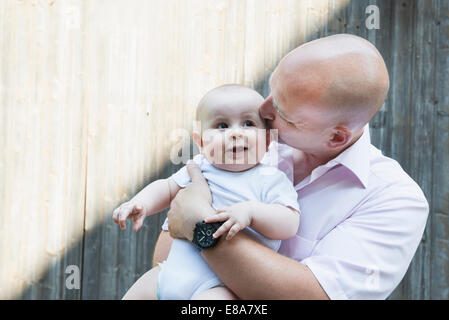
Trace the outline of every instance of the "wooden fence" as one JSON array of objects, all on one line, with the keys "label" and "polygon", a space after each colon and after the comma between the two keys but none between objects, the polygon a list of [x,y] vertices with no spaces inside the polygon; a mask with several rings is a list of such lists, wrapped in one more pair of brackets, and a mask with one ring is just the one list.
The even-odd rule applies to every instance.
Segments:
[{"label": "wooden fence", "polygon": [[[387,155],[397,160],[422,188],[431,206],[431,212],[422,242],[403,281],[390,298],[395,299],[449,299],[449,293],[449,84],[449,1],[274,0],[2,0],[0,4],[0,187],[0,299],[119,299],[137,278],[150,268],[154,246],[166,213],[148,218],[143,228],[136,235],[129,227],[123,232],[111,221],[112,210],[135,194],[152,180],[169,175],[180,166],[170,163],[170,151],[184,138],[172,134],[178,128],[191,129],[196,102],[207,90],[224,83],[239,83],[254,87],[266,97],[268,93],[267,79],[281,57],[300,44],[319,37],[343,32],[360,35],[375,44],[383,55],[390,73],[391,87],[386,103],[371,122],[372,141]],[[380,29],[368,29],[365,23],[369,4],[379,7]],[[80,270],[81,284],[79,289],[67,287],[66,281],[72,269],[71,265]]]}]

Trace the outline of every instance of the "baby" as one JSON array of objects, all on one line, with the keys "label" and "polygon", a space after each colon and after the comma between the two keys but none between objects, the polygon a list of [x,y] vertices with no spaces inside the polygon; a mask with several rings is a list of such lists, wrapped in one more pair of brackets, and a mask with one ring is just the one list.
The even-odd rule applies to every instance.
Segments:
[{"label": "baby", "polygon": [[[260,163],[267,150],[268,140],[264,123],[259,114],[259,107],[264,100],[262,96],[252,89],[238,85],[224,85],[209,91],[201,100],[197,109],[197,119],[202,127],[193,133],[193,139],[201,153],[192,159],[200,168],[209,185],[212,196],[212,205],[217,214],[206,219],[206,223],[223,223],[212,236],[216,238],[226,234],[226,240],[232,239],[236,233],[242,230],[264,245],[277,251],[282,240],[292,237],[296,234],[299,224],[299,211],[296,192],[291,182],[284,173],[275,167]],[[167,260],[155,267],[154,275],[158,276],[157,287],[147,289],[156,292],[158,299],[232,299],[236,297],[220,280],[203,259],[197,246],[186,240],[174,239]],[[190,178],[185,166],[169,178],[152,182],[129,201],[114,210],[113,219],[123,230],[126,226],[126,218],[133,219],[135,232],[141,227],[146,216],[151,215],[166,209],[179,190],[189,184]]]}]

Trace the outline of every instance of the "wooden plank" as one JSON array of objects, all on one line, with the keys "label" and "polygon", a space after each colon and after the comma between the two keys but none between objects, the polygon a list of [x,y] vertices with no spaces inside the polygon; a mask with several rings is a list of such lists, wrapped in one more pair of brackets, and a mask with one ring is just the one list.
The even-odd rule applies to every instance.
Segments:
[{"label": "wooden plank", "polygon": [[65,268],[71,264],[81,266],[81,250],[77,243],[82,240],[85,166],[84,110],[82,103],[82,79],[79,72],[81,63],[80,54],[81,30],[74,24],[67,24],[67,17],[80,9],[80,1],[54,3],[49,1],[32,2],[28,1],[2,1],[0,7],[1,41],[2,54],[0,59],[1,71],[2,147],[0,172],[2,187],[0,197],[4,207],[1,216],[1,240],[0,261],[8,263],[0,268],[0,298],[53,299],[79,299],[79,290],[65,290]]},{"label": "wooden plank", "polygon": [[345,33],[346,29],[347,19],[347,5],[348,1],[336,0],[330,0],[329,3],[327,18],[326,30],[324,32],[325,36],[336,34]]},{"label": "wooden plank", "polygon": [[433,114],[435,118],[433,130],[434,149],[431,168],[433,172],[431,206],[432,221],[431,246],[431,260],[430,264],[432,278],[425,284],[430,287],[430,297],[433,299],[449,299],[449,187],[449,98],[447,92],[449,85],[449,5],[447,1],[438,0],[438,14],[433,22],[436,26],[436,48],[435,74],[436,78],[435,85],[435,96]]},{"label": "wooden plank", "polygon": [[[380,1],[370,1],[370,4],[376,5],[379,9],[380,19],[380,30],[373,29],[368,31],[368,40],[374,44],[381,54],[391,77],[392,61],[391,49],[392,43],[391,31],[394,23],[393,18],[393,6],[392,1],[386,0],[382,0]],[[388,143],[387,138],[388,138],[387,117],[392,101],[391,89],[390,89],[385,102],[381,109],[376,114],[370,122],[371,143],[383,151],[386,147]],[[390,82],[390,88],[392,88],[395,84]]]},{"label": "wooden plank", "polygon": [[[380,19],[380,29],[376,31],[374,43],[381,53],[386,64],[390,79],[390,88],[385,102],[383,106],[373,118],[370,123],[370,130],[372,143],[382,151],[386,155],[391,156],[391,127],[390,118],[393,111],[392,107],[394,102],[393,101],[396,96],[393,89],[398,85],[394,80],[393,74],[394,64],[398,62],[393,53],[393,41],[402,41],[391,36],[392,30],[394,30],[396,22],[396,8],[391,1],[377,1],[373,3],[379,7]],[[402,299],[403,295],[403,282],[401,282],[388,299]]]},{"label": "wooden plank", "polygon": [[346,7],[347,14],[346,29],[346,33],[353,34],[357,35],[364,38],[367,38],[368,31],[365,25],[365,21],[366,17],[365,13],[366,7],[370,4],[368,0],[362,0],[360,1],[351,1],[350,5]]},{"label": "wooden plank", "polygon": [[413,30],[414,5],[414,1],[402,1],[400,2],[394,2],[393,11],[392,39],[391,56],[390,83],[391,107],[388,111],[387,121],[387,125],[389,133],[387,139],[388,143],[383,151],[387,156],[391,156],[399,162],[407,172],[409,165],[409,151],[403,148],[404,145],[410,145],[410,123],[411,119],[410,115],[412,70]]},{"label": "wooden plank", "polygon": [[[417,1],[415,10],[414,41],[413,73],[411,99],[411,132],[410,159],[410,165],[409,174],[421,187],[427,199],[431,199],[433,177],[429,165],[432,161],[434,150],[432,129],[435,124],[435,106],[436,70],[435,70],[437,30],[434,20],[436,15],[437,1]],[[409,284],[406,299],[430,299],[430,286],[423,286],[422,283],[429,283],[431,278],[430,265],[430,238],[432,213],[423,238],[408,271]]]},{"label": "wooden plank", "polygon": [[[387,133],[385,146],[382,151],[386,155],[398,161],[405,171],[410,173],[410,151],[403,147],[411,145],[411,106],[412,102],[411,98],[413,74],[413,50],[414,14],[415,6],[414,1],[396,1],[392,7],[393,19],[391,29],[392,38],[390,52],[391,57],[390,80],[390,92],[389,107],[386,116]],[[393,293],[390,298],[395,299],[404,299],[408,296],[410,280],[407,273],[403,280]]]}]

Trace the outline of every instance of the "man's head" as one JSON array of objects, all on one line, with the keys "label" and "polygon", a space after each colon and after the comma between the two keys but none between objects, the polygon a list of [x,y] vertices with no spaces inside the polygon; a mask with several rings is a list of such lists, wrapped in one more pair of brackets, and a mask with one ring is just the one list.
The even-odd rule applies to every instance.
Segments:
[{"label": "man's head", "polygon": [[271,94],[264,102],[260,109],[261,116],[268,120],[269,127],[278,129],[279,139],[291,146],[310,154],[323,155],[337,154],[352,143],[361,135],[364,126],[380,108],[385,100],[389,85],[388,73],[384,61],[375,47],[369,42],[357,36],[341,34],[318,39],[307,43],[293,50],[282,59],[270,78]]},{"label": "man's head", "polygon": [[265,101],[260,94],[249,88],[234,84],[220,86],[210,91],[204,96],[198,104],[196,118],[200,128],[195,129],[192,137],[200,149],[202,154],[213,164],[217,167],[229,171],[244,171],[258,164],[266,151],[266,143],[265,124],[259,113],[259,106]]}]

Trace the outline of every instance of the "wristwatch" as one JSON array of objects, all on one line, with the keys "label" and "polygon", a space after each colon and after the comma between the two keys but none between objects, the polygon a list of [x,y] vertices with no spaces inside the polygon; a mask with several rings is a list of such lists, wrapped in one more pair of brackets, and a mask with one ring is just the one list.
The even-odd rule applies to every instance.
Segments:
[{"label": "wristwatch", "polygon": [[202,222],[198,222],[195,226],[194,230],[192,243],[196,245],[196,247],[200,250],[206,249],[215,246],[219,239],[217,238],[213,238],[213,235],[224,222],[205,223],[203,220]]}]

